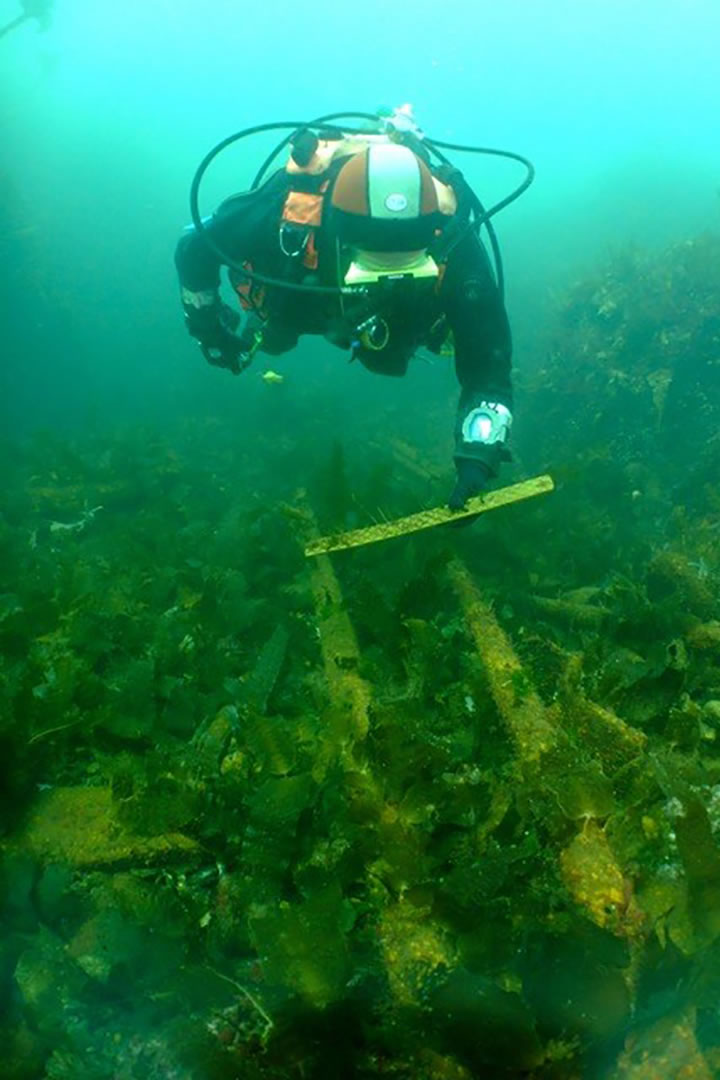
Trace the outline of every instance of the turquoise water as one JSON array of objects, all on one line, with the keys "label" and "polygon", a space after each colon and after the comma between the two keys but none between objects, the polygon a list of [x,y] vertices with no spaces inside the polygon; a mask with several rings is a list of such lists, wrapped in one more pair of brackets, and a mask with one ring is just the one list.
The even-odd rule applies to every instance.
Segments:
[{"label": "turquoise water", "polygon": [[[17,279],[10,339],[10,419],[74,412],[82,404],[133,417],[139,407],[165,410],[168,395],[194,409],[200,397],[211,409],[228,393],[225,379],[209,378],[183,334],[170,258],[178,230],[188,219],[187,189],[194,167],[206,150],[227,133],[267,120],[311,117],[336,108],[371,110],[383,103],[412,102],[422,126],[437,138],[515,149],[534,160],[539,176],[533,189],[497,222],[506,255],[511,313],[522,346],[517,363],[527,362],[535,323],[543,314],[547,286],[621,242],[657,242],[718,221],[718,180],[716,51],[720,16],[714,0],[639,4],[506,3],[501,7],[454,4],[444,12],[424,0],[409,11],[362,4],[306,9],[271,3],[258,10],[220,2],[202,6],[168,0],[148,5],[57,3],[46,34],[29,23],[3,41],[3,174],[12,191],[4,206],[10,229],[28,227],[32,234],[16,241],[45,277],[45,301],[37,283]],[[255,151],[246,144],[219,167],[207,186],[207,207],[251,177]],[[487,204],[508,189],[517,174],[511,166],[482,159],[464,163]],[[16,374],[29,350],[42,386],[29,401]],[[333,376],[342,395],[351,377],[336,361]],[[3,9],[8,21],[15,12],[9,1]]]}]

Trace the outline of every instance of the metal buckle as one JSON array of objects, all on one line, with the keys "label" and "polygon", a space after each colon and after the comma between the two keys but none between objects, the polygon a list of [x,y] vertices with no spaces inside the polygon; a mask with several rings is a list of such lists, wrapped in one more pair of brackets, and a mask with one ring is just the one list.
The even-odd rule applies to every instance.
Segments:
[{"label": "metal buckle", "polygon": [[[284,222],[281,226],[279,232],[279,243],[282,253],[288,257],[292,258],[296,258],[303,254],[308,244],[310,235],[310,231],[304,227],[295,225],[289,222]],[[289,249],[286,239],[286,235],[296,238],[302,237],[300,244],[292,249]]]}]

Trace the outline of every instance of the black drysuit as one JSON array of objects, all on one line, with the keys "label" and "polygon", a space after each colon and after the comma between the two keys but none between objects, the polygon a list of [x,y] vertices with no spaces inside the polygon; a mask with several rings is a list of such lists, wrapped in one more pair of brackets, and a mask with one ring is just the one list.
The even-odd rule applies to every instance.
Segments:
[{"label": "black drysuit", "polygon": [[[446,329],[452,332],[457,377],[461,388],[456,429],[456,453],[481,460],[496,474],[501,455],[500,446],[462,443],[461,419],[480,402],[496,402],[512,409],[511,364],[511,336],[506,312],[491,271],[486,251],[473,232],[468,231],[450,252],[439,287],[435,280],[370,288],[370,297],[360,298],[321,295],[268,286],[263,299],[264,330],[261,350],[274,355],[291,349],[302,334],[323,335],[339,347],[351,349],[368,369],[384,374],[404,374],[409,358],[420,345],[432,346],[434,335]],[[284,170],[277,171],[258,189],[228,198],[204,224],[208,234],[233,261],[250,264],[257,273],[292,282],[337,286],[350,260],[342,254],[332,224],[332,212],[326,215],[317,236],[318,270],[307,271],[300,258],[284,254],[280,241],[281,216],[291,181]],[[175,260],[181,286],[190,292],[208,293],[219,288],[221,260],[192,226],[183,233],[177,245]],[[367,347],[357,329],[374,314],[380,314],[390,331],[382,348]],[[230,270],[230,279],[236,287],[244,279]]]}]

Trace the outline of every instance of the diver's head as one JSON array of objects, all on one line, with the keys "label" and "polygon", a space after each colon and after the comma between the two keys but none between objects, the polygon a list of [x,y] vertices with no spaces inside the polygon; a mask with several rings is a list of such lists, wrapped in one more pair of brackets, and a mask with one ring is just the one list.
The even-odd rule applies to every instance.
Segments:
[{"label": "diver's head", "polygon": [[375,275],[408,273],[427,277],[427,249],[441,228],[443,216],[440,211],[436,186],[429,168],[411,149],[399,143],[374,143],[350,158],[339,171],[332,191],[331,202],[338,239],[343,246],[353,252],[353,262]]}]

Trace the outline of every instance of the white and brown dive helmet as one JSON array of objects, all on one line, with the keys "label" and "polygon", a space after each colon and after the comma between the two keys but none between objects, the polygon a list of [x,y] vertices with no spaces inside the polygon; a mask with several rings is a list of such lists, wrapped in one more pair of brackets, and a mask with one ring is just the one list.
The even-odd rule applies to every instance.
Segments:
[{"label": "white and brown dive helmet", "polygon": [[389,141],[376,141],[355,154],[341,167],[332,189],[331,202],[338,238],[343,247],[351,249],[352,259],[343,280],[346,286],[374,282],[386,277],[432,278],[438,276],[438,267],[427,250],[447,220],[446,213],[441,211],[439,191],[444,185],[438,185],[424,161],[407,146]]}]

